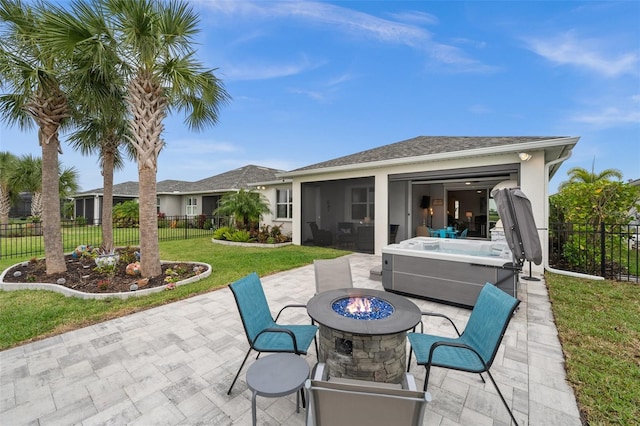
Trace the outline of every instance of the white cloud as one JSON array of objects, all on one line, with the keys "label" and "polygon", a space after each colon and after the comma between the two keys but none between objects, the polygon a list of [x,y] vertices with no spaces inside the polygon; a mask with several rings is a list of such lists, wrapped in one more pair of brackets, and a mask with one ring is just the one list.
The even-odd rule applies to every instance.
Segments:
[{"label": "white cloud", "polygon": [[615,107],[605,107],[597,111],[591,111],[574,114],[571,118],[572,121],[593,125],[599,127],[610,127],[629,124],[636,124],[640,123],[640,111],[637,107],[635,108],[626,109],[614,106]]},{"label": "white cloud", "polygon": [[229,65],[222,68],[228,81],[253,80],[262,80],[285,77],[300,74],[307,71],[315,69],[323,65],[323,62],[311,62],[308,58],[304,57],[300,61],[284,64],[268,63],[262,62],[246,63],[239,65]]},{"label": "white cloud", "polygon": [[616,52],[616,46],[608,45],[605,39],[597,39],[579,38],[573,30],[551,37],[530,38],[526,41],[530,50],[552,62],[561,65],[569,65],[586,68],[608,77],[614,77],[625,74],[638,74],[640,57],[637,52]]},{"label": "white cloud", "polygon": [[[421,51],[437,62],[455,67],[459,71],[481,72],[494,71],[495,69],[469,57],[464,51],[457,47],[434,41],[432,33],[420,27],[419,24],[432,23],[438,20],[429,14],[418,12],[408,12],[391,16],[396,20],[381,18],[351,9],[326,3],[309,1],[277,1],[261,2],[239,1],[211,1],[200,1],[201,5],[216,13],[220,13],[230,16],[240,16],[254,19],[289,19],[300,20],[314,24],[323,24],[328,26],[331,31],[338,31],[356,37],[363,37],[386,43],[407,46]],[[249,79],[252,73],[225,69],[226,74],[234,78]],[[286,67],[276,66],[278,72],[264,73],[267,79],[270,75],[283,76],[287,72],[294,72]]]}]

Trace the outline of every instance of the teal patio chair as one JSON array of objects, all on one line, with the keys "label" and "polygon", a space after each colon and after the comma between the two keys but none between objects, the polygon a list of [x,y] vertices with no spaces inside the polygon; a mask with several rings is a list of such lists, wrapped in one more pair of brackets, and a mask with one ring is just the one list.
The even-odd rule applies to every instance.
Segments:
[{"label": "teal patio chair", "polygon": [[490,283],[486,283],[480,293],[462,335],[451,319],[444,315],[435,313],[422,313],[426,315],[446,318],[453,326],[458,336],[456,339],[421,333],[411,332],[407,334],[411,347],[408,363],[407,372],[411,364],[411,352],[415,353],[417,365],[425,365],[426,372],[423,390],[427,391],[430,369],[433,366],[480,374],[481,380],[485,382],[481,373],[487,372],[503,403],[509,412],[512,420],[517,425],[515,418],[503,395],[489,370],[493,362],[508,325],[520,301]]},{"label": "teal patio chair", "polygon": [[292,304],[284,306],[279,312],[274,321],[258,275],[254,272],[231,284],[230,288],[236,301],[244,329],[250,346],[227,393],[230,394],[248,357],[252,350],[258,351],[258,356],[263,352],[280,352],[293,353],[299,355],[306,355],[310,344],[315,341],[316,353],[318,353],[316,334],[318,329],[317,325],[281,325],[276,323],[281,313],[286,309],[292,307],[307,307],[302,304]]}]

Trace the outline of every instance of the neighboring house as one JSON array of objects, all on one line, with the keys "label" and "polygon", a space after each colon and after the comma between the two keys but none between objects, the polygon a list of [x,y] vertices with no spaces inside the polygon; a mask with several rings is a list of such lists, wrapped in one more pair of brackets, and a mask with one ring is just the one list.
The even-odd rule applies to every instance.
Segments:
[{"label": "neighboring house", "polygon": [[[157,183],[157,207],[158,213],[163,213],[167,216],[196,216],[202,214],[209,216],[217,208],[219,200],[224,194],[242,189],[261,192],[269,202],[272,213],[263,216],[263,222],[271,225],[278,224],[283,226],[283,233],[291,232],[291,219],[292,206],[290,181],[276,178],[276,174],[284,171],[253,165],[248,165],[243,167],[194,182],[171,180],[165,180]],[[75,203],[75,216],[85,216],[90,223],[100,224],[103,199],[103,190],[101,188],[75,194],[73,198]],[[129,200],[134,200],[138,198],[138,182],[127,182],[114,185],[113,194],[113,205]]]},{"label": "neighboring house", "polygon": [[469,234],[479,238],[490,238],[489,231],[497,219],[497,213],[490,193],[496,185],[519,186],[531,201],[543,248],[546,252],[546,236],[548,193],[548,182],[571,152],[578,141],[578,137],[525,137],[419,137],[376,148],[282,173],[278,177],[292,180],[293,198],[293,244],[304,244],[312,239],[310,223],[315,222],[320,229],[338,234],[338,223],[352,222],[356,233],[366,235],[356,246],[358,250],[381,254],[382,247],[388,243],[389,224],[398,224],[397,241],[415,236],[419,225],[440,228],[452,223],[469,229]]}]

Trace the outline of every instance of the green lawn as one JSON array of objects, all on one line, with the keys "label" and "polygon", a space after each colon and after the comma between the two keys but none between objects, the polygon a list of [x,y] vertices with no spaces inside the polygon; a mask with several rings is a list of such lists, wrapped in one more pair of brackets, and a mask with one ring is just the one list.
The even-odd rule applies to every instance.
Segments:
[{"label": "green lawn", "polygon": [[[126,300],[114,299],[100,301],[96,300],[83,300],[47,291],[0,291],[0,350],[33,340],[131,313],[140,310],[168,303],[220,288],[254,271],[263,276],[309,264],[315,259],[336,257],[345,254],[344,251],[315,247],[289,246],[277,249],[265,248],[244,248],[213,244],[210,237],[196,239],[173,241],[160,243],[161,259],[166,260],[201,261],[212,265],[212,274],[207,278],[187,286],[181,286],[172,291],[159,292],[148,296],[131,298]],[[14,259],[0,259],[0,270],[26,259]]]},{"label": "green lawn", "polygon": [[639,424],[640,414],[640,284],[609,281],[592,281],[547,273],[546,279],[556,323],[565,357],[568,379],[576,391],[579,406],[589,425],[624,425]]},{"label": "green lawn", "polygon": [[[566,360],[568,378],[575,390],[579,406],[589,425],[637,424],[640,414],[640,285],[607,281],[591,281],[548,273],[546,278],[557,326]],[[218,289],[253,271],[263,276],[311,263],[313,259],[336,257],[346,252],[326,248],[293,246],[276,249],[242,248],[211,244],[209,237],[160,243],[161,259],[207,262],[213,266],[213,272],[211,276],[199,282],[143,297],[121,300],[96,301],[67,298],[54,292],[36,291],[0,292],[0,350],[51,335]],[[22,259],[0,259],[0,271],[6,268]]]}]

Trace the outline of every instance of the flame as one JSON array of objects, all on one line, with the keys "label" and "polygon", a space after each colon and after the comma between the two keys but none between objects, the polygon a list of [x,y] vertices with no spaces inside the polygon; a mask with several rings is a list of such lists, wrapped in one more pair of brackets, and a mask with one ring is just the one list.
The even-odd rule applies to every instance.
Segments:
[{"label": "flame", "polygon": [[369,298],[365,297],[351,297],[345,309],[351,314],[371,312],[371,302]]}]

